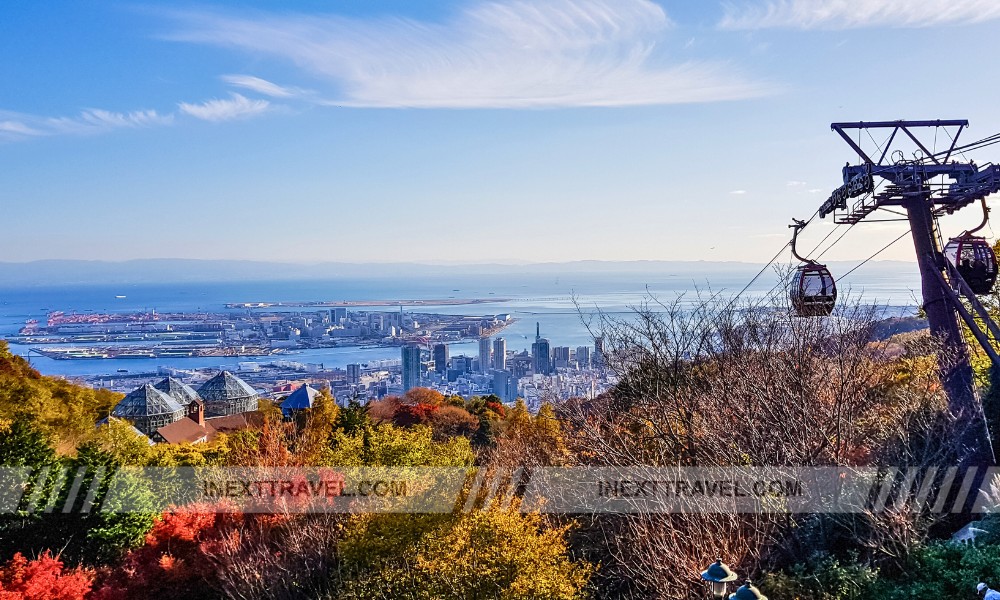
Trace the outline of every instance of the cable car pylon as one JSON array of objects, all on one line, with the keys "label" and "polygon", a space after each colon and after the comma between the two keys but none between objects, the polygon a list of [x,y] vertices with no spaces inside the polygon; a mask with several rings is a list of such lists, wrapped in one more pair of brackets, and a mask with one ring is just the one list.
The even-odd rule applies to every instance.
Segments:
[{"label": "cable car pylon", "polygon": [[[818,214],[822,219],[833,213],[835,223],[854,225],[876,211],[891,206],[904,208],[908,221],[921,277],[922,305],[932,333],[944,346],[937,356],[940,378],[952,412],[959,421],[966,466],[985,466],[995,464],[995,459],[985,418],[974,384],[968,349],[959,327],[958,318],[974,326],[975,320],[954,291],[956,287],[969,299],[975,313],[987,324],[987,333],[975,326],[973,334],[999,368],[1000,356],[992,349],[989,337],[1000,342],[999,330],[976,299],[974,287],[964,277],[959,267],[948,260],[941,245],[936,220],[939,215],[949,214],[1000,190],[1000,165],[977,166],[972,162],[954,161],[954,154],[963,150],[957,145],[960,134],[968,124],[968,120],[929,120],[834,123],[830,126],[858,155],[861,164],[845,166],[842,171],[843,182],[820,207]],[[928,147],[917,134],[930,128],[955,128],[949,147],[939,152]],[[866,132],[874,142],[873,130],[892,130],[883,146],[870,156],[847,132]],[[892,144],[899,140],[907,140],[917,147],[910,161]],[[972,260],[983,244],[969,239],[971,250],[969,266],[971,276]],[[960,241],[954,249],[961,266]],[[980,290],[986,288],[982,281],[975,281]],[[995,281],[996,262],[993,258],[993,277]],[[878,187],[875,178],[882,179]]]}]

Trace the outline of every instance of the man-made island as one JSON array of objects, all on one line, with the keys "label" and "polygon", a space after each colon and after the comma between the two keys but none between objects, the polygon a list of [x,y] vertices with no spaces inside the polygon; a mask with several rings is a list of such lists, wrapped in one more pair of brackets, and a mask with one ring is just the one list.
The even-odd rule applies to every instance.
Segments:
[{"label": "man-made island", "polygon": [[229,356],[264,356],[288,350],[356,346],[397,346],[407,344],[447,343],[493,336],[514,322],[510,315],[463,315],[405,312],[401,303],[393,302],[400,310],[386,311],[349,311],[343,306],[319,310],[273,310],[280,305],[269,305],[272,310],[244,307],[223,312],[178,312],[68,313],[57,311],[49,313],[45,324],[29,319],[16,335],[7,337],[11,343],[31,346],[32,352],[55,359],[162,358]]},{"label": "man-made island", "polygon": [[509,302],[508,298],[456,298],[452,297],[445,299],[377,300],[310,301],[270,302],[243,302],[226,304],[227,309],[263,308],[282,307],[302,308],[309,307],[325,308],[344,307],[383,307],[392,306],[396,307],[411,306],[456,306],[503,302]]}]

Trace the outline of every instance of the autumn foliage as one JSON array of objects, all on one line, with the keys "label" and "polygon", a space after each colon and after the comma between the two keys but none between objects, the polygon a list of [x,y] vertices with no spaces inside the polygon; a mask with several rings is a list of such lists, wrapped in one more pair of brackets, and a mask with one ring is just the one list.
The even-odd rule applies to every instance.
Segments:
[{"label": "autumn foliage", "polygon": [[0,567],[0,600],[83,600],[91,590],[93,579],[93,572],[82,568],[66,569],[60,558],[47,551],[34,560],[29,560],[19,553],[15,554],[12,559]]},{"label": "autumn foliage", "polygon": [[148,597],[163,598],[196,598],[204,595],[204,587],[211,579],[218,566],[209,558],[211,552],[219,547],[226,536],[235,535],[243,521],[243,514],[216,511],[216,507],[205,504],[194,504],[175,511],[164,513],[147,536],[145,544],[128,555],[121,567],[105,573],[93,597],[101,600]]}]

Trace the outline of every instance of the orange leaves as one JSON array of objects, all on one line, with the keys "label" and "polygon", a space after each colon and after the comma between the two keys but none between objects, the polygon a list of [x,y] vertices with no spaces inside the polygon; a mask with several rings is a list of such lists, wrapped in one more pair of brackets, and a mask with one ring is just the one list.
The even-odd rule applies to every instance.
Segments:
[{"label": "orange leaves", "polygon": [[403,399],[404,403],[414,405],[428,405],[436,407],[444,403],[444,397],[440,392],[427,388],[417,387],[411,389],[404,394]]}]

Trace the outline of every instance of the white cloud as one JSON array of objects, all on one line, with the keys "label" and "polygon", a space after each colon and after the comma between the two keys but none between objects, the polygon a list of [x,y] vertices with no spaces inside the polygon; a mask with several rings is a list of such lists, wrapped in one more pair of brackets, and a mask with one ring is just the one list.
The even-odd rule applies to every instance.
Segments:
[{"label": "white cloud", "polygon": [[13,120],[0,121],[0,139],[7,137],[26,137],[44,135],[44,132],[29,126],[21,121]]},{"label": "white cloud", "polygon": [[171,124],[173,115],[160,115],[154,110],[146,110],[123,113],[115,112],[99,109],[88,109],[83,111],[77,117],[64,117],[50,118],[46,120],[53,133],[85,133],[96,132],[119,128],[142,127]]},{"label": "white cloud", "polygon": [[734,195],[743,195],[747,194],[747,191],[742,189],[739,189],[731,191],[730,190],[729,194]]},{"label": "white cloud", "polygon": [[806,191],[811,194],[820,193],[824,192],[826,190],[819,188],[812,188]]},{"label": "white cloud", "polygon": [[100,133],[116,129],[169,125],[173,120],[173,115],[162,115],[153,110],[145,110],[122,113],[98,109],[87,109],[74,116],[62,117],[48,117],[4,111],[0,111],[0,141],[16,141],[35,137],[68,134],[87,134]]},{"label": "white cloud", "polygon": [[[177,113],[162,114],[154,110],[142,110],[127,112],[117,112],[100,109],[87,109],[74,116],[48,117],[0,110],[0,142],[20,141],[43,136],[96,134],[124,128],[140,128],[171,125],[174,121]],[[269,101],[261,99],[251,99],[232,92],[229,99],[212,99],[199,104],[179,103],[179,113],[210,121],[219,121],[250,117],[263,113],[272,107]]]},{"label": "white cloud", "polygon": [[928,27],[942,25],[976,23],[1000,18],[1000,3],[995,0],[755,0],[736,3],[729,1],[723,3],[724,15],[719,24],[719,28],[731,30],[749,30],[765,28],[825,29],[843,29],[880,26],[902,28]]},{"label": "white cloud", "polygon": [[244,88],[268,96],[278,98],[289,98],[303,95],[308,92],[299,88],[281,86],[271,82],[254,76],[233,74],[235,75],[225,75],[220,78],[231,85]]},{"label": "white cloud", "polygon": [[802,181],[791,180],[786,183],[787,187],[803,187],[807,185],[807,183],[803,181]]},{"label": "white cloud", "polygon": [[[183,24],[171,39],[232,47],[291,61],[311,75],[332,83],[340,90],[332,104],[371,107],[473,108],[508,108],[641,105],[730,100],[773,94],[775,87],[749,81],[724,64],[706,61],[666,62],[657,46],[673,25],[660,6],[648,0],[550,0],[541,3],[524,0],[503,0],[469,6],[442,24],[396,18],[361,20],[338,17],[270,16],[193,12],[172,14]],[[241,80],[263,94],[265,86],[256,81]]]},{"label": "white cloud", "polygon": [[178,106],[181,112],[200,119],[210,121],[221,121],[245,118],[261,114],[269,109],[270,101],[259,99],[249,99],[237,93],[231,93],[229,99],[213,99],[197,104],[181,102]]}]

